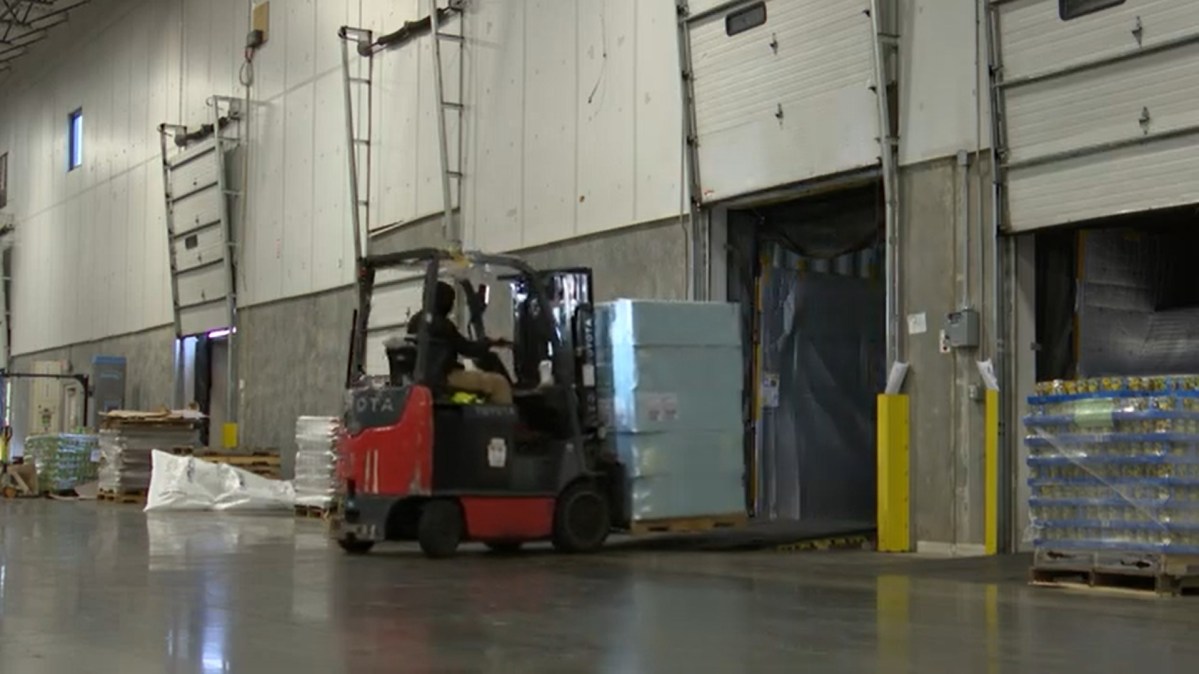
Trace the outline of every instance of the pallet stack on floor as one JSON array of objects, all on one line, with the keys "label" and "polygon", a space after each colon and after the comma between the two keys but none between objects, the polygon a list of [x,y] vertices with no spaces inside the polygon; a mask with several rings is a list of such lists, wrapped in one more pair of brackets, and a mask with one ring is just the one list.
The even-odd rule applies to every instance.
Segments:
[{"label": "pallet stack on floor", "polygon": [[139,412],[119,411],[107,413],[101,423],[100,442],[99,499],[125,503],[143,503],[148,492],[152,466],[151,451],[182,452],[194,451],[200,442],[200,417],[184,412]]},{"label": "pallet stack on floor", "polygon": [[336,440],[340,427],[340,420],[335,417],[320,417],[304,416],[297,419],[296,432],[297,450],[295,464],[296,515],[308,517],[325,517],[329,511],[336,486]]},{"label": "pallet stack on floor", "polygon": [[38,476],[39,490],[43,492],[56,493],[72,492],[76,486],[97,480],[99,453],[99,439],[97,435],[83,434],[48,434],[28,437],[25,442],[25,450],[35,463]]},{"label": "pallet stack on floor", "polygon": [[1138,588],[1173,594],[1199,585],[1199,377],[1120,377],[1043,383],[1029,400],[1032,413],[1026,418],[1031,517],[1035,533],[1033,581],[1040,584]]}]

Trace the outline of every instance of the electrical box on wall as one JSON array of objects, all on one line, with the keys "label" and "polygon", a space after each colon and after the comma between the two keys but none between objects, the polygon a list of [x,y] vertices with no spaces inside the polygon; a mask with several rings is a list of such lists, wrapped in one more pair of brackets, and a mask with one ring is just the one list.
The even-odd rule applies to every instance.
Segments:
[{"label": "electrical box on wall", "polygon": [[267,0],[253,5],[251,16],[251,34],[260,32],[260,36],[257,40],[258,44],[254,45],[255,48],[264,44],[268,41],[269,37],[270,2]]},{"label": "electrical box on wall", "polygon": [[980,339],[979,332],[979,315],[977,311],[972,309],[965,309],[946,315],[944,331],[946,340],[951,348],[971,348],[978,347]]}]

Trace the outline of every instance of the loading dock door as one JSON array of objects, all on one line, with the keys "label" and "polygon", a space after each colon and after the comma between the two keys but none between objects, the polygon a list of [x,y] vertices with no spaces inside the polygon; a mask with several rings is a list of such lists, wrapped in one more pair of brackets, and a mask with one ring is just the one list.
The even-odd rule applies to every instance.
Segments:
[{"label": "loading dock door", "polygon": [[227,258],[228,244],[227,200],[222,172],[224,164],[215,139],[210,138],[178,154],[164,159],[167,190],[168,225],[171,278],[174,295],[177,336],[199,335],[232,325],[232,305],[230,299],[233,282],[232,266]]},{"label": "loading dock door", "polygon": [[708,203],[814,178],[879,164],[877,100],[874,93],[873,36],[868,0],[763,0],[731,3],[718,0],[691,0],[683,25],[692,76],[689,82],[694,104],[691,112],[697,144],[700,200]]},{"label": "loading dock door", "polygon": [[1005,229],[1017,232],[1199,202],[1199,3],[1194,0],[1128,0],[1098,4],[1093,0],[990,0],[990,10],[997,131],[1006,192]]}]

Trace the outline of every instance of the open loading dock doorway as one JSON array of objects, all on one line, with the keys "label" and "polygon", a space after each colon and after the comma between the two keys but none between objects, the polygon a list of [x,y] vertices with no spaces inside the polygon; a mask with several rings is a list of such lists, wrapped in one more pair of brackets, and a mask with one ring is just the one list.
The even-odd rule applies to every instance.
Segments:
[{"label": "open loading dock doorway", "polygon": [[757,519],[828,524],[831,529],[872,529],[876,518],[876,398],[885,381],[885,287],[883,259],[881,186],[872,180],[863,185],[805,197],[728,210],[728,297],[741,304],[746,353],[748,505]]},{"label": "open loading dock doorway", "polygon": [[1138,376],[1199,373],[1199,286],[1195,276],[1199,263],[1199,214],[1194,208],[1138,214],[1096,222],[1082,228],[1044,230],[1036,234],[1037,381],[1115,376]]}]

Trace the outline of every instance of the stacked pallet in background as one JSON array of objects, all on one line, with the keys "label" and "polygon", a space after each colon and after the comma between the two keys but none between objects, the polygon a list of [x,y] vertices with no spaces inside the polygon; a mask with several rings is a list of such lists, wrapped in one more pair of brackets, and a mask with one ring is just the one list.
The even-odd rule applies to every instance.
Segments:
[{"label": "stacked pallet in background", "polygon": [[335,417],[316,417],[306,416],[298,418],[296,426],[295,490],[297,514],[319,516],[326,514],[331,504],[336,485],[336,439],[340,426],[340,420]]},{"label": "stacked pallet in background", "polygon": [[101,500],[136,502],[144,499],[148,489],[152,469],[151,452],[155,450],[170,452],[192,452],[200,443],[200,417],[194,413],[161,411],[156,413],[117,411],[106,414],[101,425],[99,487]]},{"label": "stacked pallet in background", "polygon": [[172,452],[177,455],[190,455],[210,463],[227,464],[265,478],[272,479],[281,479],[281,458],[278,448],[236,448],[224,450],[213,450],[203,447],[199,447],[194,449],[188,448],[177,449]]},{"label": "stacked pallet in background", "polygon": [[700,531],[745,523],[745,507],[742,404],[743,375],[739,315],[734,304],[620,300],[597,307],[597,385],[609,443],[628,469],[627,514],[634,533]]},{"label": "stacked pallet in background", "polygon": [[1120,377],[1043,383],[1029,400],[1032,414],[1026,417],[1031,518],[1035,535],[1034,581],[1049,583],[1082,582],[1088,585],[1145,585],[1151,589],[1173,592],[1199,580],[1199,377]]},{"label": "stacked pallet in background", "polygon": [[44,492],[57,493],[72,491],[79,485],[95,481],[98,473],[99,439],[97,435],[75,434],[52,434],[27,437],[25,444],[25,450],[35,463],[39,478],[39,489]]}]

